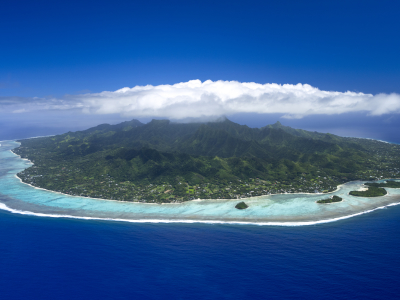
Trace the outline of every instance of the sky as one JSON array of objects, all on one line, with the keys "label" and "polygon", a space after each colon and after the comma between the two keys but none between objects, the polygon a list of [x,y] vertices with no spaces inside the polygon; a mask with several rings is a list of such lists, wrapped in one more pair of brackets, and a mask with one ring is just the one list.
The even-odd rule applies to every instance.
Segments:
[{"label": "sky", "polygon": [[400,25],[398,21],[400,2],[390,1],[170,1],[16,1],[2,2],[0,13],[1,36],[0,42],[0,140],[52,134],[84,129],[102,123],[117,123],[134,118],[146,123],[153,118],[167,118],[177,121],[197,119],[202,120],[224,115],[233,121],[253,127],[261,127],[279,120],[282,124],[305,129],[350,136],[366,137],[400,142],[400,134],[396,132],[400,124]]}]

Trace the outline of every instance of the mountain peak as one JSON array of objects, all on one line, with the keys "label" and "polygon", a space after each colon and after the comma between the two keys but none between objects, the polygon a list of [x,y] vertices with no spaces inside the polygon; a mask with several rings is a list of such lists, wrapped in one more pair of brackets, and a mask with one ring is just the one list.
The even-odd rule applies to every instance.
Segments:
[{"label": "mountain peak", "polygon": [[269,128],[278,129],[282,129],[287,128],[287,127],[283,125],[278,121],[273,124],[267,125],[264,127],[262,127],[262,129]]}]

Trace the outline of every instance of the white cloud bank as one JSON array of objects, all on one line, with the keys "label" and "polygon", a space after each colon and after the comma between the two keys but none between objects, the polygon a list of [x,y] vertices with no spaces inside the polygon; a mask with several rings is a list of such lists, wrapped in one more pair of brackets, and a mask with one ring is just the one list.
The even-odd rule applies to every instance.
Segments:
[{"label": "white cloud bank", "polygon": [[172,85],[144,86],[136,86],[132,88],[123,88],[116,91],[106,91],[99,93],[91,93],[64,97],[63,99],[49,99],[33,98],[29,100],[19,98],[9,99],[0,99],[0,109],[7,109],[16,113],[35,110],[55,110],[78,109],[87,114],[118,114],[131,117],[165,117],[173,119],[193,118],[244,113],[281,113],[287,118],[301,118],[308,115],[323,114],[329,115],[353,112],[365,112],[370,115],[379,115],[393,113],[400,113],[400,94],[380,94],[376,95],[352,92],[344,92],[324,91],[306,84],[290,85],[247,83],[233,81],[208,81],[193,80]]}]

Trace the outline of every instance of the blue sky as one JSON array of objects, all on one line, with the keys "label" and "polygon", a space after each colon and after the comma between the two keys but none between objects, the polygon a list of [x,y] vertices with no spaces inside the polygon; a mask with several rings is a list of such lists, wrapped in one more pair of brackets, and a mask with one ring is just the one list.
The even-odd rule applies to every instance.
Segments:
[{"label": "blue sky", "polygon": [[[71,101],[68,95],[93,94],[146,85],[170,85],[197,79],[203,82],[207,80],[287,84],[307,84],[322,91],[352,92],[375,95],[382,93],[388,95],[392,93],[400,94],[400,45],[398,16],[400,11],[400,3],[396,1],[365,1],[10,1],[2,3],[0,23],[2,29],[0,55],[0,138],[31,134],[58,133],[68,129],[74,130],[106,122],[116,122],[132,118],[117,111],[103,114],[92,113],[84,115],[75,107],[61,110],[53,106],[44,110],[28,110],[40,98],[42,103],[51,99]],[[296,119],[281,119],[287,113],[279,111],[270,113],[234,112],[230,119],[252,126],[261,126],[277,120],[289,125],[335,133],[389,139],[385,135],[400,124],[397,111],[385,111],[379,114],[369,111],[345,111],[339,114],[323,114],[303,115]],[[18,102],[19,108],[10,113],[3,103]],[[152,116],[141,114],[136,118],[146,121]],[[365,102],[366,106],[374,106],[374,102]],[[373,99],[376,103],[380,98]]]}]

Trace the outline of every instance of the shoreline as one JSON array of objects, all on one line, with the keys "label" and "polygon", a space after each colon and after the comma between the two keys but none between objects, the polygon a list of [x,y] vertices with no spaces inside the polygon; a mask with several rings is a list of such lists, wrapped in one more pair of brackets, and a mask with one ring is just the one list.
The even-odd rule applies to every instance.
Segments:
[{"label": "shoreline", "polygon": [[[179,217],[179,213],[170,217],[158,217],[157,214],[150,214],[146,217],[137,216],[133,215],[133,218],[107,217],[107,211],[98,217],[85,216],[85,212],[83,210],[81,216],[72,214],[65,214],[61,213],[57,214],[47,213],[35,212],[36,208],[25,210],[15,209],[0,202],[0,209],[19,214],[44,217],[63,218],[125,222],[136,223],[187,223],[220,224],[253,225],[261,226],[265,225],[272,226],[298,226],[313,225],[333,222],[346,219],[368,213],[379,209],[383,209],[400,204],[400,197],[395,198],[381,197],[382,201],[377,201],[359,210],[342,212],[341,215],[339,210],[330,215],[323,214],[319,215],[307,215],[307,214],[295,216],[276,216],[269,215],[254,217],[244,215],[238,218],[233,216],[231,217],[217,216],[213,217],[207,216],[203,217],[193,216],[183,216]],[[335,193],[340,190],[343,186],[352,181],[338,185],[334,191],[327,193],[283,193],[258,196],[236,199],[195,199],[178,203],[161,203],[164,204],[181,204],[205,202],[211,201],[215,203],[220,201],[225,202],[232,201],[232,203],[240,201],[250,201],[262,197],[267,199],[271,196],[278,195],[312,195],[316,196]],[[44,191],[70,197],[77,197],[85,199],[108,201],[112,201],[120,203],[151,204],[158,206],[158,203],[152,203],[114,200],[71,195],[34,186],[28,183],[23,182],[15,173],[14,175],[20,182],[36,189],[40,189]],[[29,159],[22,158],[11,150],[9,151],[21,159],[27,161],[31,164],[34,165]],[[387,180],[393,179],[400,180],[397,178],[384,178]],[[326,203],[330,205],[336,203]],[[340,202],[345,202],[344,199]]]}]

